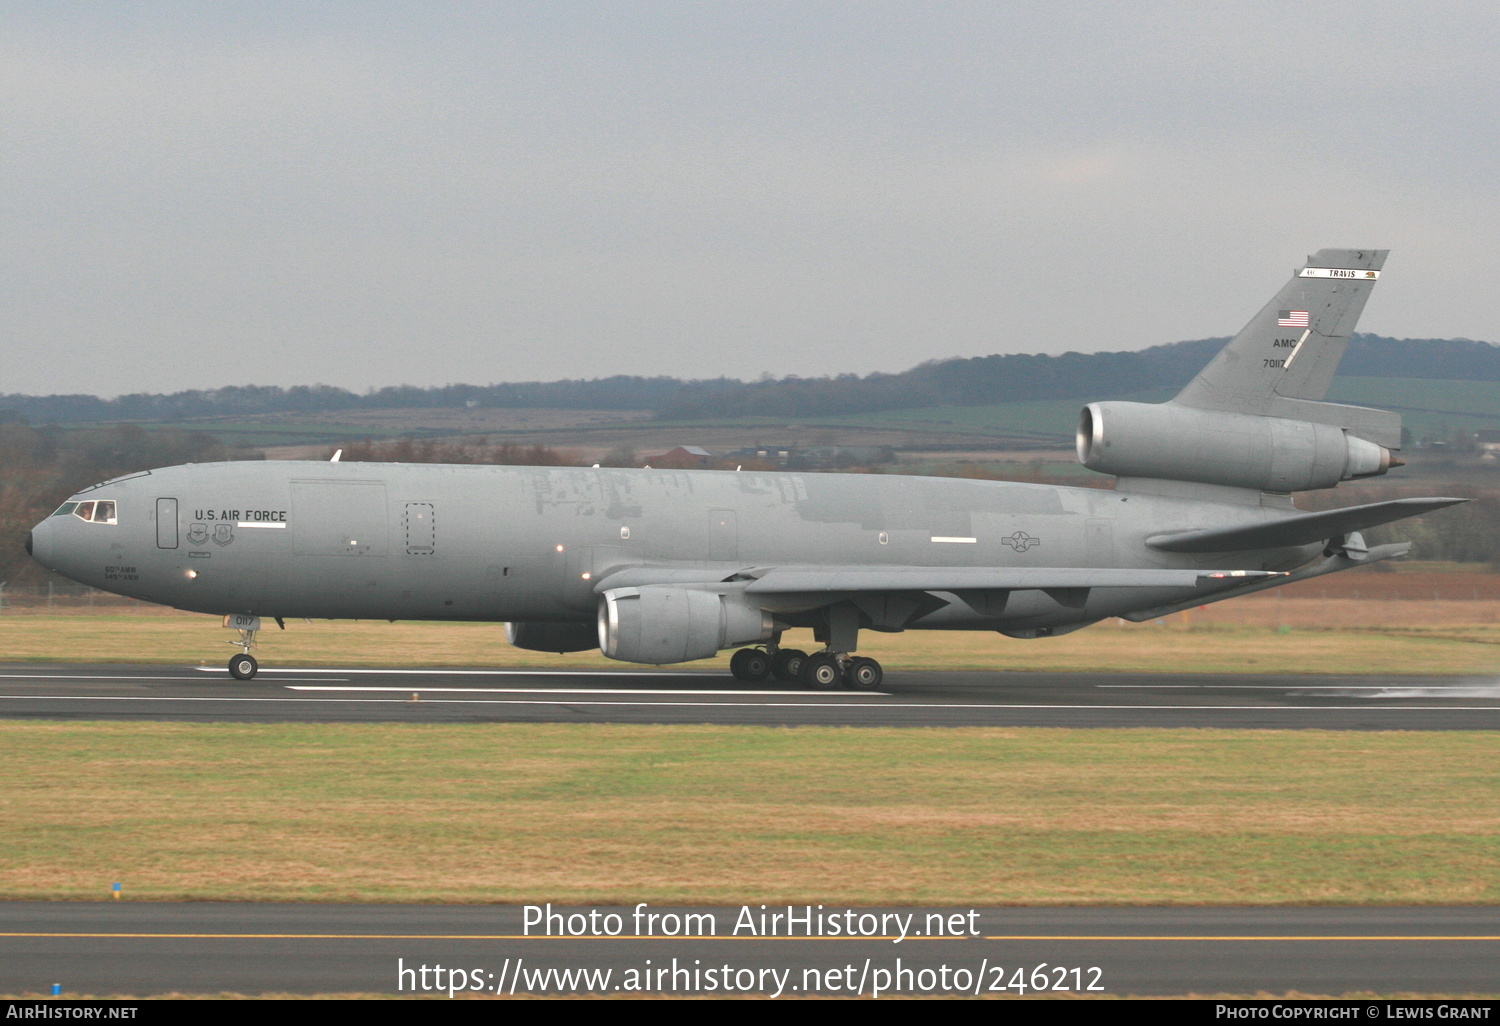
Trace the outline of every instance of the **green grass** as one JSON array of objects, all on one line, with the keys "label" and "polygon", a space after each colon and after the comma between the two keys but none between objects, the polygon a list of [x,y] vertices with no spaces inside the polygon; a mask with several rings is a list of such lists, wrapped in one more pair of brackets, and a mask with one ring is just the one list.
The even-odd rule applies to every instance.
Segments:
[{"label": "green grass", "polygon": [[[1111,621],[1058,638],[1023,641],[988,632],[910,631],[894,635],[862,631],[860,652],[880,660],[888,670],[1078,671],[1087,672],[1500,675],[1500,624],[1443,622],[1394,626],[1294,628],[1215,623],[1196,613],[1160,623],[1127,624]],[[623,668],[594,650],[562,656],[515,649],[506,643],[501,624],[293,620],[285,630],[264,630],[256,656],[266,665],[569,667]],[[222,629],[219,617],[163,611],[134,613],[8,614],[0,616],[0,661],[224,664],[234,632]],[[1300,624],[1325,605],[1320,599],[1288,600],[1283,610],[1289,623]],[[716,658],[679,667],[706,672],[727,672],[728,650]],[[809,650],[817,647],[807,630],[789,631],[784,644]],[[1453,603],[1457,615],[1494,604]]]},{"label": "green grass", "polygon": [[3,722],[0,775],[0,898],[100,898],[119,880],[127,898],[483,902],[828,902],[865,904],[1152,903],[1490,903],[1500,899],[1500,754],[1491,734],[1193,730],[869,729],[567,725],[365,725]]}]

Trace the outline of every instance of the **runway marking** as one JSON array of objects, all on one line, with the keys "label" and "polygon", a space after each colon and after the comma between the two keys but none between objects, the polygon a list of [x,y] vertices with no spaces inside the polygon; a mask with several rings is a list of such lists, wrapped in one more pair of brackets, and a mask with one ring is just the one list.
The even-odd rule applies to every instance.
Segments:
[{"label": "runway marking", "polygon": [[597,706],[608,707],[619,706],[681,708],[822,708],[852,710],[898,711],[916,709],[992,709],[1089,711],[1094,710],[1178,711],[1339,712],[1476,711],[1500,713],[1500,705],[1485,706],[1365,705],[1290,706],[1280,705],[1104,705],[993,703],[918,703],[914,702],[868,703],[849,702],[835,703],[807,702],[758,703],[752,702],[633,702],[582,699],[560,700],[528,699],[435,699],[412,703],[409,699],[381,698],[244,697],[18,695],[0,695],[0,700],[32,700],[118,702],[193,702],[390,704],[395,705],[438,704]]},{"label": "runway marking", "polygon": [[[0,939],[187,939],[432,940],[493,941],[810,941],[842,942],[903,940],[897,935],[823,936],[648,935],[593,936],[457,934],[432,934],[244,933],[104,932],[0,932]],[[1152,935],[1033,934],[1029,935],[984,935],[981,939],[991,941],[1222,942],[1392,942],[1409,941],[1432,942],[1500,942],[1500,935],[1357,935],[1206,935],[1202,934]],[[918,936],[907,934],[905,941],[969,941],[970,936]]]},{"label": "runway marking", "polygon": [[1092,686],[1101,689],[1257,689],[1284,691],[1293,690],[1333,690],[1338,691],[1361,690],[1382,690],[1420,688],[1424,690],[1469,690],[1494,685],[1480,684],[1427,684],[1395,683],[1379,685],[1368,685],[1333,683],[1315,684],[1262,685],[1242,684],[1096,684]]},{"label": "runway marking", "polygon": [[144,680],[157,681],[195,681],[201,678],[121,675],[78,675],[37,673],[38,674],[0,674],[0,679],[47,680],[105,680],[128,681]]},{"label": "runway marking", "polygon": [[[333,687],[299,684],[286,688],[293,691],[354,692],[389,692],[410,693],[415,690],[424,693],[449,692],[472,693],[510,693],[661,695],[785,696],[794,697],[804,694],[815,697],[808,693],[785,690],[717,690],[713,689],[693,690],[623,688],[619,689],[540,687],[536,688],[483,688],[403,686],[363,686]],[[890,698],[890,693],[867,691],[852,693],[847,697],[881,696]]]},{"label": "runway marking", "polygon": [[[720,676],[715,671],[635,671],[613,670],[541,670],[519,669],[469,670],[459,669],[393,669],[347,668],[330,669],[314,668],[273,668],[261,667],[258,674],[301,673],[315,673],[456,676],[557,676],[652,677],[674,676],[685,677]],[[191,667],[201,673],[226,673],[225,668],[214,666]]]},{"label": "runway marking", "polygon": [[[29,682],[58,681],[99,680],[122,682],[161,682],[165,681],[186,682],[201,682],[203,678],[139,676],[84,676],[40,674],[36,675],[0,674],[0,679],[17,679]],[[309,677],[305,678],[283,678],[279,681],[315,681],[320,683],[339,682],[347,682],[347,678]]]},{"label": "runway marking", "polygon": [[984,935],[983,940],[1000,941],[1039,941],[1054,940],[1077,941],[1114,941],[1129,942],[1152,941],[1191,942],[1201,941],[1220,942],[1265,941],[1281,942],[1296,941],[1336,942],[1343,941],[1500,941],[1500,935],[1257,935],[1088,935],[1064,935],[1040,934],[1036,935]]}]

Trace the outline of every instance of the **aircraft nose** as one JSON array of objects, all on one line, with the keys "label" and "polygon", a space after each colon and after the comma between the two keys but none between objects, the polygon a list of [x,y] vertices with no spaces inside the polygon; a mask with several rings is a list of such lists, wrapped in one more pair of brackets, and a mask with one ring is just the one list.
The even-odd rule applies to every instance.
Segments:
[{"label": "aircraft nose", "polygon": [[51,537],[52,532],[44,522],[35,526],[28,534],[25,543],[26,550],[33,559],[51,569],[51,563],[53,556],[53,549]]}]

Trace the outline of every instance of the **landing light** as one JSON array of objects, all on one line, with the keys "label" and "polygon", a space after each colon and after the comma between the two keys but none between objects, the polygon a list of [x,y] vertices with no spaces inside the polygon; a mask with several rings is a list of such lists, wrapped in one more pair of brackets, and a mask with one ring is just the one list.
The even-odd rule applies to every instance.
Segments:
[{"label": "landing light", "polygon": [[198,571],[190,569],[186,571],[185,575],[189,580],[198,578]]},{"label": "landing light", "polygon": [[555,546],[555,552],[561,553],[565,551],[565,546],[561,544]]}]

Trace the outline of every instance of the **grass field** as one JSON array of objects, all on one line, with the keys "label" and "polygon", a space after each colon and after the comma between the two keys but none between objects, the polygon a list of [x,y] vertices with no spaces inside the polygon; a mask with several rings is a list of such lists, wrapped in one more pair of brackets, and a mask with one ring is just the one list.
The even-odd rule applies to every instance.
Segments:
[{"label": "grass field", "polygon": [[102,898],[117,880],[126,898],[486,902],[831,902],[855,904],[1156,903],[1488,903],[1500,899],[1500,752],[1489,733],[1157,730],[869,729],[567,725],[360,725],[0,722],[0,898]]},{"label": "grass field", "polygon": [[[1413,674],[1500,675],[1500,601],[1399,601],[1249,598],[1144,624],[1111,621],[1059,638],[1022,641],[984,632],[909,631],[899,635],[862,631],[860,652],[881,660],[889,671],[927,669],[1238,673]],[[500,624],[361,621],[291,621],[285,631],[265,630],[256,656],[267,666],[623,667],[593,651],[560,656],[511,648]],[[0,661],[220,664],[227,661],[234,632],[222,629],[216,617],[145,608],[138,612],[15,612],[0,616]],[[683,668],[727,672],[728,651],[717,659],[688,664]],[[789,632],[785,644],[814,649],[809,631]]]}]

